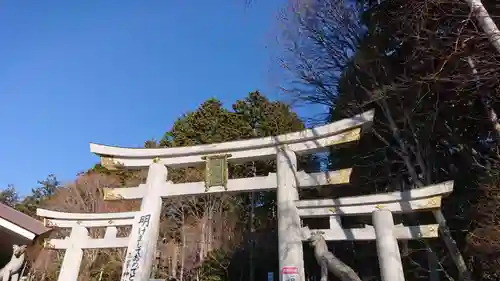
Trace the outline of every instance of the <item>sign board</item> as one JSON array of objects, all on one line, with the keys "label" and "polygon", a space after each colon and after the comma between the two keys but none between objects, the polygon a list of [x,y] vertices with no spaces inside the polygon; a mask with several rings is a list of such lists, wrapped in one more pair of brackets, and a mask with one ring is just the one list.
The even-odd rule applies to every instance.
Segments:
[{"label": "sign board", "polygon": [[298,268],[294,266],[284,266],[283,268],[282,266],[281,273],[282,277],[281,281],[298,281],[299,279],[298,272]]},{"label": "sign board", "polygon": [[273,281],[273,272],[268,272],[268,276],[267,280],[269,281]]}]

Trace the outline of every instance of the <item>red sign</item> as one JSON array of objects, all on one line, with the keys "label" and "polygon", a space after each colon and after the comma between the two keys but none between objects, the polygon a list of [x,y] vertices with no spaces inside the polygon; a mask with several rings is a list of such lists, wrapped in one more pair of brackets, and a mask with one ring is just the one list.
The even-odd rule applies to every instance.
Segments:
[{"label": "red sign", "polygon": [[298,271],[297,267],[291,266],[284,266],[283,268],[282,266],[281,273],[282,277],[281,281],[298,281]]},{"label": "red sign", "polygon": [[281,269],[282,274],[298,274],[298,270],[297,267],[289,266],[286,266],[282,267],[282,271]]}]

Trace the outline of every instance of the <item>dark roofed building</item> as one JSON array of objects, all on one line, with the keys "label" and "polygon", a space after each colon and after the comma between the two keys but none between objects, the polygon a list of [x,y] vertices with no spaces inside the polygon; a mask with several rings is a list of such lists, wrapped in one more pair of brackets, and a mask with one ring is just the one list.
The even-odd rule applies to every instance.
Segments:
[{"label": "dark roofed building", "polygon": [[51,229],[46,228],[43,223],[35,219],[4,204],[0,203],[0,269],[10,260],[12,253],[12,244],[31,246],[38,237],[45,236]]}]

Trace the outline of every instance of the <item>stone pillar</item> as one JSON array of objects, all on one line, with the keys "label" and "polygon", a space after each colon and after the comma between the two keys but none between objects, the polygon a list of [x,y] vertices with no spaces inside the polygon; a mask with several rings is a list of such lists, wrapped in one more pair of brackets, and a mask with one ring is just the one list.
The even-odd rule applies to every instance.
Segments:
[{"label": "stone pillar", "polygon": [[404,281],[404,274],[399,249],[397,240],[393,234],[394,224],[392,213],[388,210],[381,209],[379,210],[375,210],[372,214],[373,223],[375,230],[379,264],[381,275],[381,279],[384,281]]},{"label": "stone pillar", "polygon": [[70,246],[66,249],[58,278],[58,281],[78,280],[81,262],[83,257],[83,251],[80,247],[81,243],[82,243],[89,238],[88,230],[84,227],[73,227],[69,236]]},{"label": "stone pillar", "polygon": [[280,281],[291,281],[289,280],[282,280],[284,275],[283,271],[290,273],[286,276],[297,275],[295,281],[305,281],[302,241],[300,219],[294,201],[299,199],[297,186],[298,186],[296,174],[297,172],[297,161],[295,153],[284,146],[277,154],[277,198],[278,220],[278,244]]},{"label": "stone pillar", "polygon": [[159,233],[159,225],[162,206],[162,199],[159,195],[159,190],[166,187],[167,183],[167,169],[162,163],[154,163],[150,165],[146,185],[146,190],[142,201],[140,214],[135,220],[130,237],[130,241],[128,247],[122,274],[121,281],[149,281]]}]

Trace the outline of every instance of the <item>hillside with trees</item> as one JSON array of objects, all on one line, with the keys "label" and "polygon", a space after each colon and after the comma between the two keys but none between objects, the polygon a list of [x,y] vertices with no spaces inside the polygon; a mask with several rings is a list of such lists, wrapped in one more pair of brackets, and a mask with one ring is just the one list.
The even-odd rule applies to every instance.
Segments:
[{"label": "hillside with trees", "polygon": [[[498,280],[500,256],[498,245],[500,222],[498,214],[499,166],[499,126],[497,114],[499,110],[499,31],[494,28],[500,12],[498,4],[493,1],[482,1],[492,18],[488,18],[478,1],[430,0],[402,1],[396,0],[372,1],[314,0],[292,7],[293,14],[285,19],[288,27],[285,36],[288,48],[285,65],[292,74],[295,83],[287,91],[291,98],[306,104],[322,104],[330,108],[330,120],[337,120],[372,108],[376,110],[374,124],[369,134],[361,140],[355,155],[332,153],[330,159],[331,167],[348,160],[355,167],[354,184],[366,192],[381,192],[410,189],[448,180],[455,180],[454,193],[444,201],[443,211],[447,226],[440,228],[440,242],[405,243],[402,252],[407,280]],[[359,254],[362,248],[353,246],[343,259],[358,270],[361,277],[368,278],[377,275],[376,269],[358,266],[376,257],[372,255],[363,256]],[[405,223],[425,218],[404,218]],[[443,220],[437,213],[429,219]]]}]

